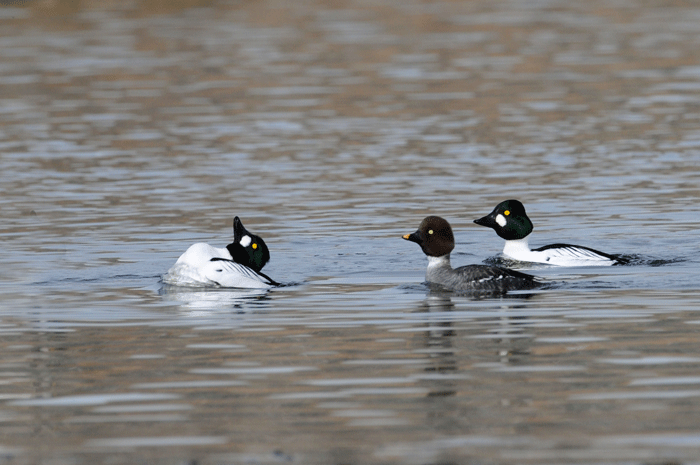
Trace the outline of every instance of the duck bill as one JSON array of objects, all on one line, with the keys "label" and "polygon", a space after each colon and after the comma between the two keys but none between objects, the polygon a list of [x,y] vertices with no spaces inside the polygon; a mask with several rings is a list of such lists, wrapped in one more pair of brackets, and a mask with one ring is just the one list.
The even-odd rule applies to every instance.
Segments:
[{"label": "duck bill", "polygon": [[498,225],[495,220],[493,216],[491,214],[475,220],[474,219],[474,223],[475,223],[482,226],[493,228],[495,229]]},{"label": "duck bill", "polygon": [[245,236],[252,236],[245,228],[242,223],[238,216],[235,216],[233,224],[234,242],[237,243]]},{"label": "duck bill", "polygon": [[419,231],[416,231],[416,232],[409,234],[402,235],[403,239],[408,240],[414,242],[420,245],[422,241],[420,237]]}]

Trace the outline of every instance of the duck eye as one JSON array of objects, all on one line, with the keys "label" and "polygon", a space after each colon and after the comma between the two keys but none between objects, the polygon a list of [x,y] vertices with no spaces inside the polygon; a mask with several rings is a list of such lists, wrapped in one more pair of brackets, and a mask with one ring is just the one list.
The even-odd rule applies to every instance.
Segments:
[{"label": "duck eye", "polygon": [[428,230],[428,234],[432,235],[434,231],[431,229],[432,230]]},{"label": "duck eye", "polygon": [[257,243],[253,243],[252,246],[253,249],[257,249],[258,246]]},{"label": "duck eye", "polygon": [[504,213],[505,216],[509,216],[510,215],[510,211],[509,210],[505,210]]}]

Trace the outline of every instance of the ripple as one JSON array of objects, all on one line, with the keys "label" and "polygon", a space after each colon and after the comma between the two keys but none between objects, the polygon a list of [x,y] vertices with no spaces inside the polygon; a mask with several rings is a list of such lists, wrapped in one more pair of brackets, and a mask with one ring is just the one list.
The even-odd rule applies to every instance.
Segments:
[{"label": "ripple", "polygon": [[147,402],[176,399],[180,397],[172,394],[127,393],[118,393],[116,394],[92,394],[68,396],[49,398],[39,398],[23,400],[18,400],[10,402],[11,405],[24,406],[59,407],[69,407],[99,405],[117,402],[132,402],[136,401]]},{"label": "ripple", "polygon": [[676,356],[658,356],[654,357],[648,356],[649,357],[631,358],[618,358],[598,359],[597,362],[618,365],[656,365],[673,364],[700,363],[700,358],[696,357]]},{"label": "ripple", "polygon": [[228,438],[217,436],[161,436],[159,437],[133,437],[111,438],[93,439],[85,441],[84,446],[90,448],[120,448],[143,447],[172,447],[195,446],[218,445],[228,443]]},{"label": "ripple", "polygon": [[285,374],[291,374],[302,371],[312,371],[317,370],[317,367],[302,366],[300,367],[261,367],[239,368],[202,368],[189,370],[191,373],[198,374],[217,374],[240,375],[262,375]]},{"label": "ripple", "polygon": [[681,399],[700,396],[700,390],[673,390],[669,391],[653,391],[635,392],[631,391],[627,392],[600,392],[594,393],[573,395],[569,397],[573,400],[589,400],[593,401],[608,400],[634,400],[657,399]]}]

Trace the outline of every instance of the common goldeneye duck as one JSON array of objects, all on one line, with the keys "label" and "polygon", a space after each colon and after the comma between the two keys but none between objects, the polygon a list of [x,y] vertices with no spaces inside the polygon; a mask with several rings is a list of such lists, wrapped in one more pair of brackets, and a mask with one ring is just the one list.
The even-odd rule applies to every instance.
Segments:
[{"label": "common goldeneye duck", "polygon": [[533,231],[533,224],[527,215],[523,204],[517,200],[507,200],[498,204],[490,214],[473,221],[477,224],[494,229],[498,235],[506,241],[503,251],[503,255],[514,260],[562,266],[608,266],[628,262],[624,258],[599,251],[588,247],[558,243],[549,245],[534,249],[529,248],[528,235]]},{"label": "common goldeneye duck", "polygon": [[453,269],[450,262],[450,254],[455,246],[454,237],[450,224],[443,218],[436,216],[428,216],[420,224],[418,230],[413,233],[404,235],[404,239],[417,243],[428,258],[428,265],[426,273],[426,282],[436,284],[450,290],[461,291],[499,293],[504,293],[510,290],[529,289],[540,287],[543,283],[533,276],[524,273],[495,266],[483,265],[468,265]]},{"label": "common goldeneye duck", "polygon": [[260,271],[270,259],[269,250],[262,238],[247,231],[238,217],[236,216],[233,223],[234,241],[224,248],[216,248],[204,243],[197,243],[189,247],[187,251],[183,253],[163,278],[163,283],[181,286],[211,286],[233,288],[264,289],[279,284]]}]

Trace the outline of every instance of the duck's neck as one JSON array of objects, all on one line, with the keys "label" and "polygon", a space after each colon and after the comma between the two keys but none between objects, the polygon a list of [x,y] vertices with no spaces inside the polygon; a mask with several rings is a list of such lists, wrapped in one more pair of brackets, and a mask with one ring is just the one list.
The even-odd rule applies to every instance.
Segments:
[{"label": "duck's neck", "polygon": [[450,253],[439,257],[427,256],[428,260],[428,264],[426,272],[426,281],[432,281],[431,276],[441,270],[448,269],[452,270],[450,259]]},{"label": "duck's neck", "polygon": [[526,238],[511,240],[507,240],[503,250],[503,254],[514,258],[516,257],[529,255],[531,251],[529,245],[528,237],[524,237]]}]

